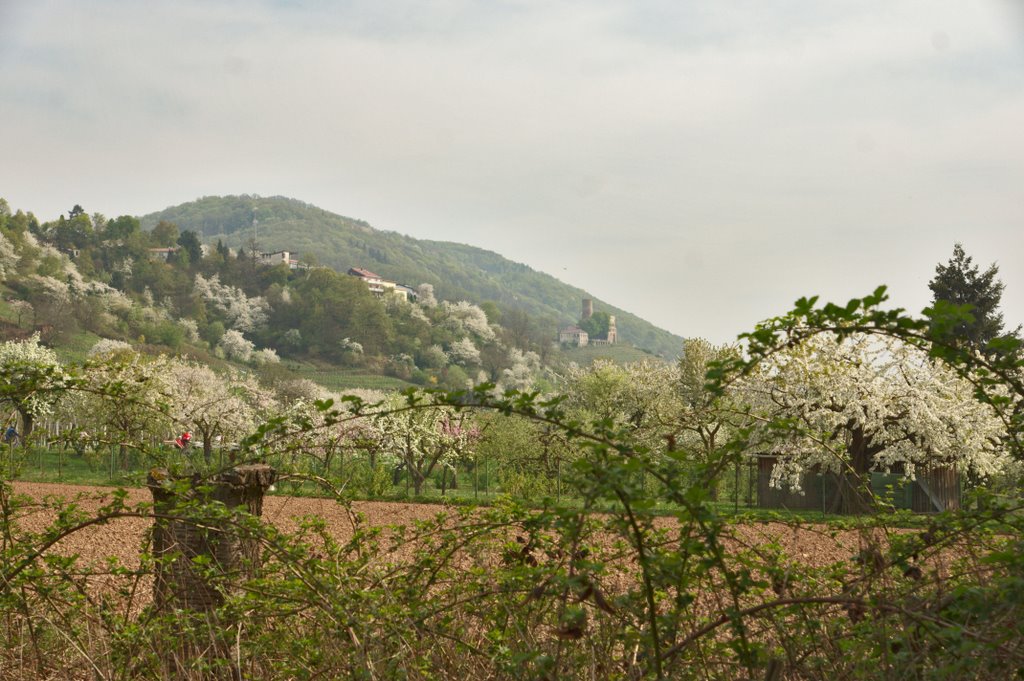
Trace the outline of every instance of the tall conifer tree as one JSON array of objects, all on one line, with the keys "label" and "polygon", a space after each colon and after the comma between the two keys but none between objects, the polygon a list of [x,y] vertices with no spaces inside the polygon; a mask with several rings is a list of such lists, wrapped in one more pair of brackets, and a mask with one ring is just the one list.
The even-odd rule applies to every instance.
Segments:
[{"label": "tall conifer tree", "polygon": [[958,305],[972,305],[970,313],[974,318],[973,323],[962,322],[952,330],[952,337],[979,350],[983,350],[988,342],[1003,334],[1003,315],[998,310],[1004,285],[997,277],[999,269],[994,262],[983,273],[965,252],[961,243],[955,243],[953,256],[946,265],[940,264],[936,266],[936,276],[928,283],[933,295],[933,304],[939,301],[945,301]]}]

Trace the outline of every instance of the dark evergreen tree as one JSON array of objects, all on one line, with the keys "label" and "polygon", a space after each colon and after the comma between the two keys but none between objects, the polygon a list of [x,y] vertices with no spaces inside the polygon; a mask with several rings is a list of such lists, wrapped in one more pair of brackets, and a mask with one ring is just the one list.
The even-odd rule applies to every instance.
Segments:
[{"label": "dark evergreen tree", "polygon": [[189,230],[182,231],[177,240],[177,244],[183,248],[188,254],[190,263],[197,265],[202,260],[202,246],[197,234],[193,231]]},{"label": "dark evergreen tree", "polygon": [[993,339],[1003,335],[1003,315],[998,310],[1004,285],[997,277],[999,268],[993,263],[983,273],[965,252],[961,243],[955,243],[953,256],[946,265],[940,264],[936,266],[936,276],[928,283],[933,295],[933,303],[944,301],[958,305],[972,305],[970,312],[973,318],[972,322],[963,321],[952,327],[948,333],[953,339],[981,350]]}]

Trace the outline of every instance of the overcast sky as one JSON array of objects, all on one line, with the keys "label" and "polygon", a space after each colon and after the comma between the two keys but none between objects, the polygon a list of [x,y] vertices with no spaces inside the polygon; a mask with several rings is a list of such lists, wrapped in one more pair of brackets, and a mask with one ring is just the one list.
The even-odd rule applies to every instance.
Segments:
[{"label": "overcast sky", "polygon": [[558,277],[676,333],[724,342],[810,293],[842,302],[888,283],[894,303],[918,311],[931,301],[927,283],[958,240],[982,266],[996,261],[1006,287],[1002,308],[1010,327],[1024,320],[1024,13],[1010,0],[694,2],[684,0],[532,1],[255,1],[0,0],[0,197],[50,220],[77,204],[109,216],[147,213],[208,194],[286,195],[414,237],[457,241],[484,247]]}]

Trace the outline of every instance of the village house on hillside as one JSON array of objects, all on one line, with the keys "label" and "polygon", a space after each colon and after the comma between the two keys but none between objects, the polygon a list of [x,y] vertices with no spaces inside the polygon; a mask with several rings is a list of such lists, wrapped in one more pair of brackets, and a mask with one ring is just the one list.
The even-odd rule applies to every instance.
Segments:
[{"label": "village house on hillside", "polygon": [[147,252],[149,260],[154,261],[166,261],[180,250],[180,247],[157,247],[153,248],[148,248]]},{"label": "village house on hillside", "polygon": [[587,332],[574,325],[572,325],[559,330],[559,343],[564,343],[574,345],[581,347],[588,345],[589,340],[589,336]]},{"label": "village house on hillside", "polygon": [[385,279],[379,275],[363,268],[353,267],[346,271],[348,275],[357,277],[363,280],[374,295],[381,297],[388,293],[398,296],[404,300],[409,301],[414,301],[417,296],[415,289],[406,285],[401,284]]},{"label": "village house on hillside", "polygon": [[291,269],[298,269],[300,266],[298,259],[294,257],[297,254],[284,250],[269,253],[263,252],[259,253],[259,260],[260,264],[270,266],[276,266],[281,264],[285,264]]}]

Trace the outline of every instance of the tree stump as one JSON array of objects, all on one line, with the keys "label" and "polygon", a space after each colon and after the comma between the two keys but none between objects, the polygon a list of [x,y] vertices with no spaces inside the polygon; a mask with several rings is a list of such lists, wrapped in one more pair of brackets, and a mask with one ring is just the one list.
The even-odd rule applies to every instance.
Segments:
[{"label": "tree stump", "polygon": [[209,502],[219,502],[231,510],[242,506],[253,516],[261,516],[263,497],[276,478],[276,471],[266,464],[239,465],[210,478],[176,478],[164,469],[150,471],[147,484],[153,496],[156,516],[153,529],[153,554],[156,559],[154,574],[154,606],[165,627],[156,629],[153,650],[157,651],[164,677],[190,681],[239,681],[246,677],[240,648],[242,623],[218,610],[225,602],[225,596],[244,578],[254,576],[260,565],[259,541],[232,523],[230,515],[216,512],[189,514],[180,506],[196,501],[202,506]]},{"label": "tree stump", "polygon": [[[146,483],[152,494],[157,516],[153,530],[153,555],[157,560],[154,583],[154,599],[157,607],[203,611],[211,611],[224,603],[224,588],[240,576],[250,576],[259,567],[260,551],[258,542],[240,535],[234,528],[199,524],[193,519],[175,518],[175,506],[192,500],[222,502],[229,510],[244,505],[249,513],[257,517],[262,514],[263,495],[276,479],[276,471],[266,464],[253,464],[235,467],[206,480],[193,475],[186,490],[175,483],[181,482],[162,469],[151,470]],[[209,558],[210,569],[197,566],[197,557],[202,564]]]}]

